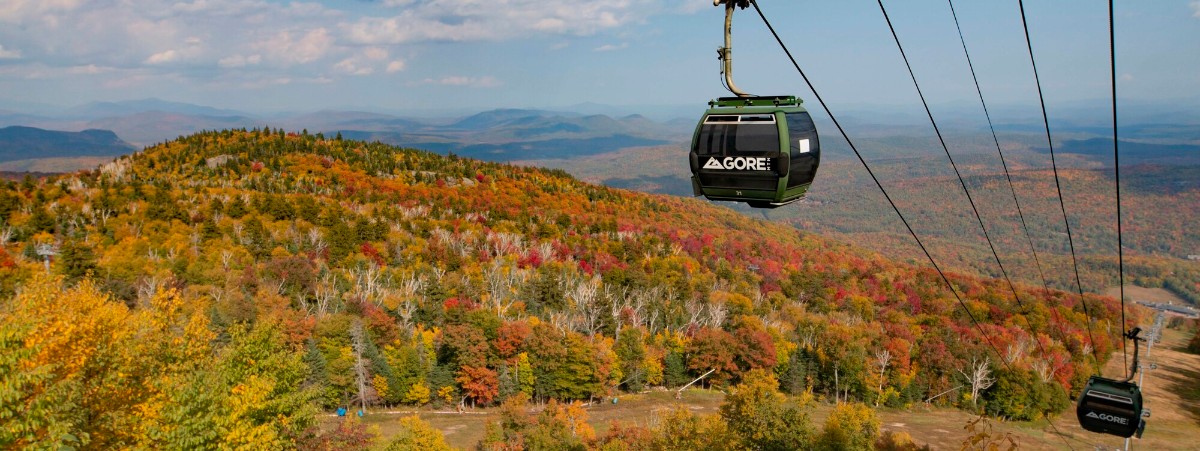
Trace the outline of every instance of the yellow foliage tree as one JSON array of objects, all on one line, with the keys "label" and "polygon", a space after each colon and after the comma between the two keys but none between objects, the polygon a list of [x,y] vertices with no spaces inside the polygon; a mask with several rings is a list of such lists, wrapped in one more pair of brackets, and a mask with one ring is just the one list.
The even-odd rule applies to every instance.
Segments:
[{"label": "yellow foliage tree", "polygon": [[388,443],[384,449],[388,451],[407,451],[412,450],[435,451],[449,451],[453,449],[445,441],[442,433],[417,416],[413,415],[401,418],[399,431]]},{"label": "yellow foliage tree", "polygon": [[146,373],[138,366],[139,344],[133,339],[136,328],[128,327],[134,322],[127,306],[111,300],[87,280],[70,289],[63,287],[61,278],[37,274],[0,311],[0,324],[6,325],[8,343],[19,342],[20,359],[13,366],[16,373],[7,376],[24,380],[22,389],[14,397],[17,404],[4,408],[9,417],[0,416],[0,429],[7,430],[0,443],[18,447],[40,447],[85,446],[103,448],[133,441],[136,406],[144,393]]},{"label": "yellow foliage tree", "polygon": [[821,449],[828,450],[857,450],[870,449],[877,440],[880,429],[880,422],[874,410],[864,404],[852,403],[838,404],[826,420],[823,431],[818,440]]}]

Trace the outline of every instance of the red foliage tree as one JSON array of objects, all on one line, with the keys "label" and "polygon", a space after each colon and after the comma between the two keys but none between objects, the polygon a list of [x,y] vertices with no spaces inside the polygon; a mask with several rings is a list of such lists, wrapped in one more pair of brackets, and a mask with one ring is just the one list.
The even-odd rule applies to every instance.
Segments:
[{"label": "red foliage tree", "polygon": [[528,323],[521,321],[505,322],[498,330],[498,338],[494,342],[497,353],[502,359],[508,359],[517,355],[524,345],[526,339],[532,331]]},{"label": "red foliage tree", "polygon": [[687,363],[688,368],[701,374],[711,369],[716,370],[709,380],[721,384],[729,381],[739,373],[739,368],[736,362],[736,355],[739,351],[739,344],[728,332],[718,329],[703,327],[696,331],[687,347],[688,358]]},{"label": "red foliage tree", "polygon": [[442,335],[442,349],[456,366],[463,367],[471,366],[478,367],[483,367],[487,365],[490,349],[486,338],[480,330],[468,325],[451,325],[446,327]]},{"label": "red foliage tree", "polygon": [[772,337],[764,330],[748,326],[738,328],[733,331],[732,336],[736,344],[736,361],[740,370],[745,371],[752,369],[772,369],[776,364],[776,349]]},{"label": "red foliage tree", "polygon": [[499,394],[499,381],[496,371],[484,367],[466,366],[462,366],[458,372],[456,380],[461,386],[467,397],[472,399],[475,403],[486,405],[490,404]]}]

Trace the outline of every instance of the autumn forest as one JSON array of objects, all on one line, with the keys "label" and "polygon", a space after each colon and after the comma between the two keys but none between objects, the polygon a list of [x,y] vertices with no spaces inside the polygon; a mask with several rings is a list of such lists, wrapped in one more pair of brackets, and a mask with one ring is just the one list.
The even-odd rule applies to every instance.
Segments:
[{"label": "autumn forest", "polygon": [[[335,449],[347,443],[403,449],[446,447],[438,432],[413,416],[390,443],[370,443],[360,431],[322,427],[319,418],[340,408],[502,409],[504,420],[491,425],[478,449],[788,449],[799,443],[845,450],[875,444],[880,430],[872,409],[930,404],[1016,420],[1036,420],[1065,414],[1088,376],[1120,346],[1121,308],[1113,298],[1058,291],[951,273],[952,292],[936,272],[781,224],[757,220],[702,201],[584,184],[561,170],[519,167],[327,136],[267,129],[203,132],[160,144],[87,172],[3,183],[0,194],[0,448]],[[729,392],[718,416],[678,411],[658,425],[614,424],[611,429],[581,432],[579,409],[623,394],[678,388],[690,384]],[[822,428],[806,418],[804,404],[839,403]],[[525,414],[528,405],[542,406],[540,415]]]}]

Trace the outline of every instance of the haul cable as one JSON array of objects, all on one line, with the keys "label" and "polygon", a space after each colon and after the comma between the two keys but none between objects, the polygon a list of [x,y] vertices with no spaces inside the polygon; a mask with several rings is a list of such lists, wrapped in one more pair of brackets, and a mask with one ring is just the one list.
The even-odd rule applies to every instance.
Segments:
[{"label": "haul cable", "polygon": [[[939,142],[945,153],[969,202],[972,210],[990,250],[1019,307],[1024,311],[1026,309],[1006,269],[1002,263],[995,246],[982,219],[977,206],[954,159],[949,151],[948,147],[920,86],[915,76],[915,72],[899,39],[897,33],[881,0],[876,0],[879,6],[907,69],[911,79],[934,130]],[[1050,356],[1035,335],[1033,339],[1044,357]]]},{"label": "haul cable", "polygon": [[1087,319],[1087,328],[1093,356],[1096,363],[1095,369],[1099,375],[1099,358],[1092,329],[1093,318],[1083,293],[1078,264],[1071,230],[1063,197],[1060,179],[1056,163],[1055,154],[1048,119],[1043,91],[1041,86],[1034,55],[1025,11],[1022,0],[1018,0],[1020,12],[1032,68],[1036,83],[1051,161],[1058,198],[1067,234],[1078,294]]},{"label": "haul cable", "polygon": [[1000,362],[1011,371],[1013,369],[975,317],[963,300],[948,277],[936,262],[880,181],[848,135],[827,104],[819,94],[812,83],[768,20],[755,0],[750,2],[791,62],[821,105],[878,188],[900,219],[908,231],[955,298],[975,327],[981,334],[988,345],[1000,358]]}]

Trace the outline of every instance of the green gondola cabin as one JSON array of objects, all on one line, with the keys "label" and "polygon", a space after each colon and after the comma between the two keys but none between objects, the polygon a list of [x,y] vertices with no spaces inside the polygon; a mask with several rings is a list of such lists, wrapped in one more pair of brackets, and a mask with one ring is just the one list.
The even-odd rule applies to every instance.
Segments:
[{"label": "green gondola cabin", "polygon": [[755,208],[776,208],[802,199],[814,179],[820,160],[820,145],[816,129],[811,116],[795,96],[773,97],[726,97],[710,102],[694,133],[690,154],[693,191],[696,196],[702,195],[711,200],[746,202]]}]

